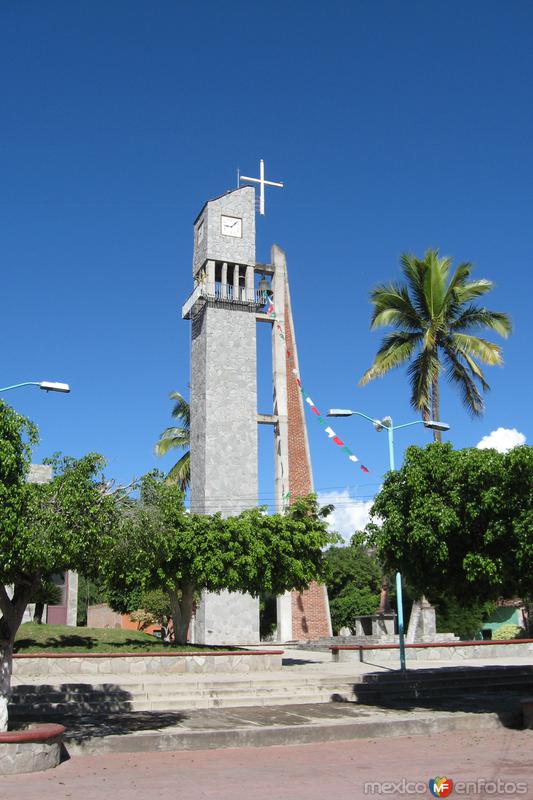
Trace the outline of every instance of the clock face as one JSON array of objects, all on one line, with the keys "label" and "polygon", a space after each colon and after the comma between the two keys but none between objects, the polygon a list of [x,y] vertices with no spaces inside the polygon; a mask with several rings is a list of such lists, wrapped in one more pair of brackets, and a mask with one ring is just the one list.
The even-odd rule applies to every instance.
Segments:
[{"label": "clock face", "polygon": [[231,216],[221,215],[221,231],[222,235],[242,238],[242,218]]},{"label": "clock face", "polygon": [[198,247],[202,242],[204,237],[204,224],[203,220],[202,220],[197,229],[197,243]]}]

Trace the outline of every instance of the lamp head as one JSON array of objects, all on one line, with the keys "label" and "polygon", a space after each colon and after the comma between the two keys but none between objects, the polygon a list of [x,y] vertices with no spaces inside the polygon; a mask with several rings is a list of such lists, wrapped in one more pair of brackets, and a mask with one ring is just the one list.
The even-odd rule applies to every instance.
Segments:
[{"label": "lamp head", "polygon": [[392,428],[392,419],[389,415],[383,418],[383,419],[374,421],[374,426],[377,432],[379,432],[385,428]]},{"label": "lamp head", "polygon": [[48,392],[49,391],[68,393],[70,392],[70,386],[66,383],[43,381],[39,382],[39,388]]},{"label": "lamp head", "polygon": [[451,428],[449,424],[438,421],[429,420],[424,422],[425,427],[433,430],[442,431],[447,431]]}]

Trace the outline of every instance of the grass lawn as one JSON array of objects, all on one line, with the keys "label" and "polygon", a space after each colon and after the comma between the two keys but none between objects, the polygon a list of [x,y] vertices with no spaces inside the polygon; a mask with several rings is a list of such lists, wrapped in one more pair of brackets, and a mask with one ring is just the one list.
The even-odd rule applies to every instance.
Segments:
[{"label": "grass lawn", "polygon": [[141,652],[153,652],[213,650],[229,650],[238,648],[195,645],[175,645],[163,642],[155,637],[138,631],[104,628],[71,627],[67,626],[30,623],[25,623],[20,627],[16,637],[14,649],[15,653],[72,653]]}]

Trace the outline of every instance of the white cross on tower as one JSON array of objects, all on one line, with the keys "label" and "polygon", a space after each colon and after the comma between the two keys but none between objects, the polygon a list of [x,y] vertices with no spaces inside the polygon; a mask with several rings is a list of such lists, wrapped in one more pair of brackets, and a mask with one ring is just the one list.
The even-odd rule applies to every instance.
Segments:
[{"label": "white cross on tower", "polygon": [[280,182],[274,182],[265,180],[264,173],[264,162],[262,158],[260,161],[260,175],[259,179],[243,176],[239,176],[239,181],[245,181],[260,184],[259,212],[261,216],[265,214],[265,185],[283,188],[284,184]]}]

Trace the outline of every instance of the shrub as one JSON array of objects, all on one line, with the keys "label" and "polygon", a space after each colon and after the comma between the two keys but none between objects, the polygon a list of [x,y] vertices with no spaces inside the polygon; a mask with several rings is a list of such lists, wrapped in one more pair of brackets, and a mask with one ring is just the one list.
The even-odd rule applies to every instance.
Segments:
[{"label": "shrub", "polygon": [[348,586],[336,597],[330,601],[330,607],[332,626],[335,635],[338,634],[339,629],[346,626],[355,629],[355,620],[357,616],[366,615],[375,613],[379,604],[379,595],[366,587],[361,589],[355,586]]},{"label": "shrub", "polygon": [[492,640],[510,640],[520,638],[523,629],[519,626],[514,624],[505,624],[500,627],[495,631],[493,633]]},{"label": "shrub", "polygon": [[485,621],[491,616],[495,607],[494,602],[487,602],[483,603],[473,602],[469,604],[461,603],[454,598],[430,597],[431,601],[437,607],[437,632],[442,633],[451,632],[463,639],[473,639],[478,637]]}]

